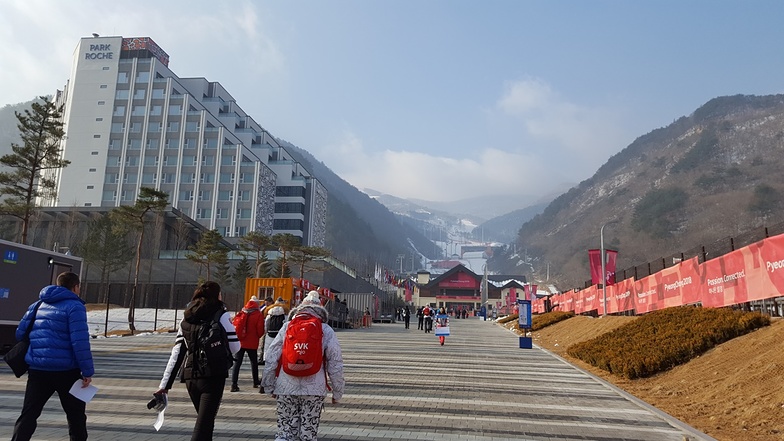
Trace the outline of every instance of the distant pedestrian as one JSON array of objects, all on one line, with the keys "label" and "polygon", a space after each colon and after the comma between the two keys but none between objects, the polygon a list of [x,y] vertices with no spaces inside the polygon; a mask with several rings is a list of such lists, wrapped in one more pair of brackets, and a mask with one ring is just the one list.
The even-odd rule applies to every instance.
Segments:
[{"label": "distant pedestrian", "polygon": [[245,354],[247,354],[250,362],[253,384],[253,388],[258,388],[260,384],[257,353],[260,344],[260,340],[264,333],[264,322],[258,301],[254,295],[246,304],[244,308],[234,317],[233,324],[235,328],[237,336],[240,342],[240,349],[236,354],[232,372],[231,392],[236,392],[240,391],[238,384],[239,373]]},{"label": "distant pedestrian", "polygon": [[194,365],[194,351],[197,347],[197,340],[201,325],[211,323],[219,315],[220,324],[225,333],[231,354],[235,354],[241,347],[222,299],[220,284],[210,281],[202,284],[196,289],[190,302],[183,315],[178,334],[167,365],[156,394],[167,393],[174,384],[176,373],[180,371],[190,398],[197,412],[197,417],[190,441],[212,441],[215,420],[223,395],[225,385],[229,372],[229,363],[219,372],[212,372],[208,375],[200,375],[199,367]]},{"label": "distant pedestrian", "polygon": [[432,331],[434,311],[428,306],[425,306],[423,310],[424,320],[424,329],[425,333],[433,332]]},{"label": "distant pedestrian", "polygon": [[423,306],[422,308],[421,306],[417,308],[416,314],[418,322],[418,330],[423,330],[423,319],[424,321]]},{"label": "distant pedestrian", "polygon": [[435,317],[436,327],[436,336],[437,334],[441,345],[443,346],[445,342],[445,336],[449,334],[440,335],[439,328],[443,329],[445,328],[449,329],[449,317],[445,311],[444,307],[441,307],[438,313]]},{"label": "distant pedestrian", "polygon": [[[266,334],[264,340],[265,349],[264,350],[265,357],[267,357],[268,351],[272,343],[277,336],[284,323],[286,322],[286,313],[282,301],[280,304],[276,303],[268,309],[265,321],[265,326]],[[265,393],[264,388],[260,387],[259,393]]]},{"label": "distant pedestrian", "polygon": [[[266,320],[267,310],[274,304],[274,300],[271,296],[267,296],[264,300],[264,305],[260,309],[262,316],[262,320]],[[264,351],[266,338],[266,334],[263,334],[261,338],[260,344],[260,348],[261,352],[258,355],[258,359],[261,360],[261,365],[264,365]]]},{"label": "distant pedestrian", "polygon": [[39,295],[39,301],[29,306],[16,330],[16,337],[19,341],[26,335],[31,317],[35,314],[29,337],[30,344],[25,360],[29,366],[28,377],[21,414],[15,424],[12,440],[26,441],[31,439],[37,427],[37,420],[50,397],[56,392],[66,416],[70,440],[82,441],[87,439],[86,403],[69,393],[71,387],[77,382],[84,388],[90,385],[94,371],[86,309],[80,297],[80,282],[78,274],[65,272],[58,275],[55,285],[44,286]]},{"label": "distant pedestrian", "polygon": [[406,305],[403,310],[403,317],[405,325],[405,329],[409,329],[411,313],[410,309],[408,305]]},{"label": "distant pedestrian", "polygon": [[[344,388],[343,363],[340,345],[333,329],[327,324],[328,316],[326,309],[322,306],[317,292],[311,290],[297,309],[293,319],[283,325],[278,336],[273,341],[267,352],[268,362],[264,368],[263,386],[277,401],[277,427],[276,440],[316,440],[325,397],[331,382],[332,404],[337,404],[342,397]],[[290,363],[289,357],[299,354],[291,348],[302,343],[291,342],[321,333],[321,340],[317,350],[312,355],[305,350],[301,356],[308,358],[308,363]],[[299,376],[304,373],[298,368],[312,365],[315,372],[306,376]],[[312,328],[314,320],[320,324],[320,328]],[[321,357],[320,361],[309,357]],[[286,333],[293,325],[292,332]],[[312,346],[313,342],[303,343]]]}]

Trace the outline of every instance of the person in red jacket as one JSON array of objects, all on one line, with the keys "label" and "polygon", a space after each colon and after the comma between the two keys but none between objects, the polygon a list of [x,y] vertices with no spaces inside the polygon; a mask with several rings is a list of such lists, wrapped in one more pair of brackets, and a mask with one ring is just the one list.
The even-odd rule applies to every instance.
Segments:
[{"label": "person in red jacket", "polygon": [[260,338],[264,335],[264,318],[260,310],[259,303],[255,296],[248,301],[243,309],[235,317],[233,322],[239,339],[241,348],[236,355],[235,361],[232,372],[232,379],[231,392],[236,392],[240,391],[238,384],[238,378],[241,365],[246,352],[250,361],[254,388],[259,388],[260,382],[258,368],[258,351]]}]

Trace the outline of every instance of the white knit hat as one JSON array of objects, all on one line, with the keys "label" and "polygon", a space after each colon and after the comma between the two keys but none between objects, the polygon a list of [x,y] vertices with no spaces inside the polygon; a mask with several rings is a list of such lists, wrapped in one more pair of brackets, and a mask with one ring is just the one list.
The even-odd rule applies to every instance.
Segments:
[{"label": "white knit hat", "polygon": [[321,302],[320,299],[319,294],[317,291],[313,290],[314,291],[310,291],[302,302],[302,305],[316,305],[321,306]]}]

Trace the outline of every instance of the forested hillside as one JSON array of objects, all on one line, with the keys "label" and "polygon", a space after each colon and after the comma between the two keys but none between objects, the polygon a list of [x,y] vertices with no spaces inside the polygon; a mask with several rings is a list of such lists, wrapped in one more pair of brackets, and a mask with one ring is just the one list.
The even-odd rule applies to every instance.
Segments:
[{"label": "forested hillside", "polygon": [[[550,278],[563,289],[582,286],[590,278],[587,251],[600,246],[600,227],[609,222],[604,232],[605,247],[618,249],[618,268],[622,269],[665,257],[722,239],[781,222],[784,217],[784,154],[784,95],[762,96],[738,95],[713,99],[688,116],[679,118],[669,126],[651,131],[608,160],[594,175],[555,199],[542,213],[523,225],[517,239],[518,249],[525,249],[535,272],[541,281],[548,266]],[[496,258],[492,265],[505,271],[525,268],[520,258],[508,252]]]}]

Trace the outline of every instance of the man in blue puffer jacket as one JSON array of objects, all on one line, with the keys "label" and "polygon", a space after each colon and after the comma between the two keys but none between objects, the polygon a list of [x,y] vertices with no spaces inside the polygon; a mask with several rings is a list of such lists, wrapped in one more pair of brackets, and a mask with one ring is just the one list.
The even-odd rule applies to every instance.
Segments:
[{"label": "man in blue puffer jacket", "polygon": [[[12,441],[30,440],[37,426],[37,420],[49,398],[56,392],[67,417],[70,440],[87,440],[85,403],[68,392],[75,382],[80,381],[83,388],[88,386],[94,373],[85,303],[79,298],[80,284],[78,275],[66,271],[57,277],[57,284],[43,288],[39,296],[41,304],[36,314],[30,336],[30,345],[25,359],[29,366],[28,378],[22,412],[15,425]],[[35,303],[28,308],[16,331],[16,340],[21,340],[26,332]]]}]

